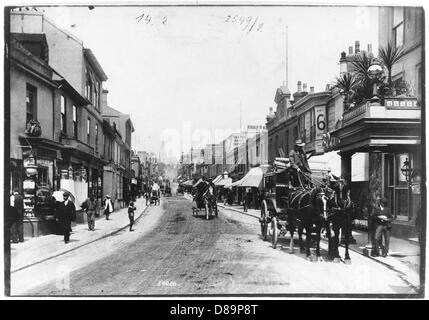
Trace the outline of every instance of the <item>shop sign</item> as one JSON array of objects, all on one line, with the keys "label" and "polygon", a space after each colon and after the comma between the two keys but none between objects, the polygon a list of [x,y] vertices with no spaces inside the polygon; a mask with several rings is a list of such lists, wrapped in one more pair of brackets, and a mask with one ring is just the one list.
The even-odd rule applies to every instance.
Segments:
[{"label": "shop sign", "polygon": [[23,183],[23,189],[35,189],[36,185],[35,186],[35,181],[33,180],[27,179],[29,180],[24,180]]},{"label": "shop sign", "polygon": [[327,127],[326,122],[326,106],[319,106],[315,107],[316,127],[316,140],[322,139]]},{"label": "shop sign", "polygon": [[340,139],[339,139],[336,137],[332,137],[330,133],[329,132],[327,133],[322,135],[322,145],[325,151],[329,151],[333,150],[338,147],[340,143]]},{"label": "shop sign", "polygon": [[36,166],[36,161],[34,156],[31,155],[29,156],[28,157],[23,159],[23,164],[24,168],[26,168]]},{"label": "shop sign", "polygon": [[421,194],[421,191],[420,184],[414,184],[410,187],[412,188],[412,193],[415,194]]}]

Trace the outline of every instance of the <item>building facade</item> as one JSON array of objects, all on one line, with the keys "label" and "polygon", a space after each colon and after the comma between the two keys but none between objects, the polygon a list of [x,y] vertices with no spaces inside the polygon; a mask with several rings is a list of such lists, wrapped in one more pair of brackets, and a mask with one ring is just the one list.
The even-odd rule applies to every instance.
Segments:
[{"label": "building facade", "polygon": [[424,108],[421,98],[422,86],[421,77],[422,49],[423,37],[422,39],[423,12],[421,8],[415,8],[386,7],[380,9],[380,26],[379,31],[380,47],[386,46],[390,42],[404,49],[405,54],[394,66],[392,73],[392,81],[406,80],[408,89],[404,92],[394,92],[388,96],[359,104],[350,108],[343,113],[343,119],[330,134],[334,149],[340,152],[342,159],[342,175],[349,180],[352,174],[352,156],[357,153],[366,153],[368,157],[368,171],[367,194],[366,205],[370,213],[379,197],[386,197],[395,217],[394,225],[392,229],[393,234],[399,237],[407,238],[415,236],[417,231],[416,221],[418,213],[421,212],[421,187],[422,165],[421,138],[421,108]]}]

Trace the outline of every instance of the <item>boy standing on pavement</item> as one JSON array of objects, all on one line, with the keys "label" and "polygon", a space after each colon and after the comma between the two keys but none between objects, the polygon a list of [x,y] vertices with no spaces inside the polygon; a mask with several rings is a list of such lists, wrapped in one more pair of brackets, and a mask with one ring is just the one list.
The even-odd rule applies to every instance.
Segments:
[{"label": "boy standing on pavement", "polygon": [[135,231],[131,229],[133,228],[132,227],[134,222],[134,212],[136,209],[135,205],[134,207],[134,202],[130,202],[128,209],[128,214],[130,222],[130,231]]}]

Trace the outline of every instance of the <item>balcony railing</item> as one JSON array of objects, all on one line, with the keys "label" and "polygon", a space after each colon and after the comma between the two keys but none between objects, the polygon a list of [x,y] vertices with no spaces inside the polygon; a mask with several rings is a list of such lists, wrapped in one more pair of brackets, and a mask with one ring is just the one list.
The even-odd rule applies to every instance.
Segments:
[{"label": "balcony railing", "polygon": [[411,97],[401,98],[384,98],[384,105],[371,104],[369,101],[367,102],[349,109],[343,115],[342,127],[359,120],[363,118],[375,118],[398,119],[402,118],[409,119],[421,119],[421,111],[416,98],[409,98]]}]

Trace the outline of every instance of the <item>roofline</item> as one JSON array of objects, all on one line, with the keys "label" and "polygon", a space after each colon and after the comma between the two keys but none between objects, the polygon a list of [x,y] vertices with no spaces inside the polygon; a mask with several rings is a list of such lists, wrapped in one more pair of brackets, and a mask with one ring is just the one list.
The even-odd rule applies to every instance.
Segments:
[{"label": "roofline", "polygon": [[96,71],[101,78],[102,81],[106,81],[108,78],[98,61],[95,56],[91,49],[87,48],[83,48],[84,55],[88,60],[92,66]]},{"label": "roofline", "polygon": [[293,106],[293,109],[297,109],[298,108],[302,105],[309,100],[314,99],[312,98],[317,98],[326,96],[327,97],[333,93],[330,91],[321,91],[323,92],[310,93],[305,96],[297,101]]},{"label": "roofline", "polygon": [[10,11],[10,14],[20,15],[21,14],[27,15],[42,16],[43,20],[45,20],[59,30],[80,44],[83,45],[83,41],[81,40],[71,33],[65,30],[52,21],[45,13],[38,11]]}]

